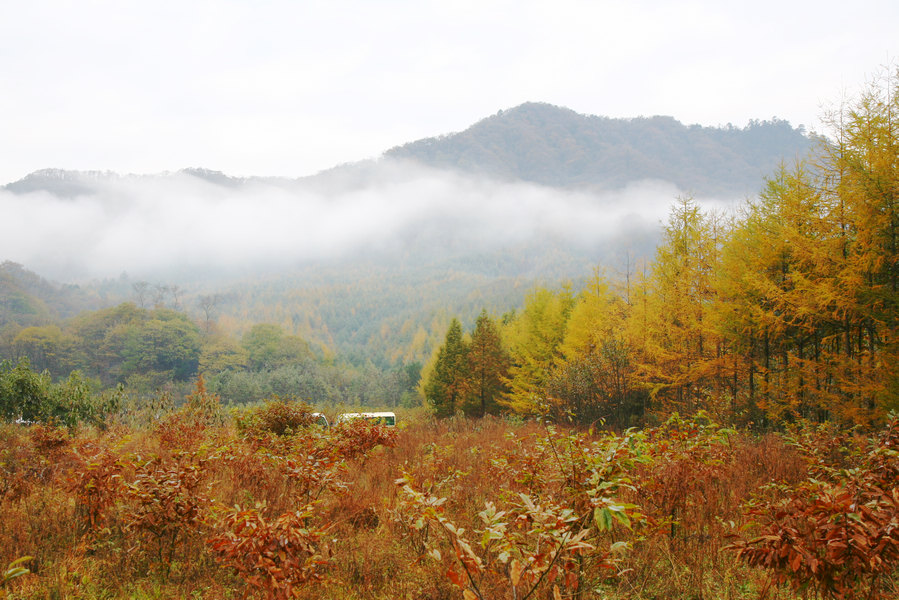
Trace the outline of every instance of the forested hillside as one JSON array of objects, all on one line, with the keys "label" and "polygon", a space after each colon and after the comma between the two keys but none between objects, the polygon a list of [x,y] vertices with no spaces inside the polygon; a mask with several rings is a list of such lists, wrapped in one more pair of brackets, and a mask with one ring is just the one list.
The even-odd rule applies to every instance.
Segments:
[{"label": "forested hillside", "polygon": [[[224,334],[239,337],[257,323],[277,323],[288,335],[298,335],[329,356],[381,369],[427,360],[453,313],[470,326],[483,307],[496,314],[521,305],[529,288],[568,280],[578,286],[597,263],[621,273],[651,252],[658,240],[658,221],[678,193],[695,192],[733,199],[758,191],[778,160],[791,160],[812,143],[801,131],[782,121],[755,122],[745,129],[688,127],[664,117],[625,120],[586,116],[551,105],[530,103],[487,118],[462,133],[424,140],[389,150],[381,160],[342,166],[308,178],[234,177],[201,168],[147,176],[45,169],[3,187],[21,212],[34,211],[40,225],[45,214],[94,215],[91,219],[53,232],[54,239],[71,245],[52,257],[30,235],[17,246],[23,266],[14,281],[4,276],[2,318],[21,327],[72,317],[78,310],[107,308],[126,301],[142,307],[167,306],[203,322],[213,319]],[[28,268],[57,279],[77,277],[79,287],[46,284],[41,290],[26,285]],[[105,248],[125,241],[128,248],[109,253]],[[645,184],[647,178],[671,183]]]},{"label": "forested hillside", "polygon": [[[406,376],[432,356],[454,314],[469,328],[482,310],[494,316],[518,309],[535,286],[554,286],[569,281],[578,292],[596,265],[604,265],[609,275],[630,276],[659,240],[657,222],[678,193],[690,190],[730,200],[762,188],[764,175],[780,160],[791,160],[813,141],[783,121],[753,122],[747,129],[688,127],[664,117],[625,120],[586,116],[553,106],[533,103],[497,113],[461,133],[420,141],[387,151],[383,159],[342,166],[309,178],[235,177],[201,168],[147,176],[43,169],[3,188],[18,211],[70,215],[69,223],[51,235],[69,246],[50,256],[28,236],[19,247],[33,247],[34,260],[63,278],[82,271],[77,285],[52,283],[16,263],[6,262],[0,275],[0,348],[5,359],[30,358],[32,366],[62,379],[74,368],[108,386],[122,382],[143,394],[165,384],[182,391],[195,373],[207,373],[210,387],[228,401],[244,401],[274,393],[293,393],[317,402],[407,403],[418,378]],[[247,355],[246,339],[263,323],[275,328],[268,333],[303,344],[310,351],[301,359],[289,353],[278,363],[261,366]],[[125,240],[126,250],[106,251]]]},{"label": "forested hillside", "polygon": [[279,177],[236,177],[202,168],[187,168],[178,172],[153,175],[128,175],[97,171],[83,172],[45,169],[3,186],[16,195],[43,191],[69,198],[94,194],[104,183],[134,180],[156,183],[185,175],[222,187],[235,188],[260,185],[299,190],[306,189],[365,188],[396,175],[388,159],[409,161],[438,169],[451,169],[472,175],[530,182],[553,187],[593,187],[612,190],[647,178],[673,183],[683,192],[704,196],[740,198],[757,193],[764,178],[783,161],[789,162],[806,155],[815,142],[802,125],[795,126],[781,119],[755,120],[744,127],[686,125],[669,116],[657,116],[622,119],[580,114],[563,107],[531,102],[496,113],[463,131],[417,140],[385,151],[382,159],[341,165],[313,176],[295,179]]},{"label": "forested hillside", "polygon": [[674,183],[682,190],[700,196],[740,197],[756,193],[762,177],[774,170],[781,161],[791,161],[805,155],[813,144],[802,127],[795,128],[783,120],[753,121],[746,128],[687,126],[670,117],[646,117],[619,119],[579,114],[568,109],[540,103],[527,103],[479,121],[463,132],[420,140],[389,150],[385,156],[414,160],[434,167],[449,168],[495,177],[525,180],[549,186],[590,186],[613,188],[644,179],[657,179]]},{"label": "forested hillside", "polygon": [[[871,426],[899,408],[899,187],[898,79],[868,88],[858,104],[832,117],[836,145],[823,145],[808,160],[774,170],[764,190],[735,216],[704,209],[688,196],[674,203],[654,257],[619,278],[597,273],[583,290],[543,286],[530,293],[520,313],[499,322],[484,315],[467,340],[455,320],[428,368],[421,388],[438,414],[499,412],[506,411],[588,423],[601,421],[625,428],[657,415],[708,411],[725,421],[769,428],[804,420]],[[485,344],[485,325],[502,332]]]},{"label": "forested hillside", "polygon": [[76,285],[51,282],[28,270],[21,265],[10,261],[0,262],[0,328],[10,323],[17,323],[22,325],[41,323],[51,320],[69,317],[84,309],[96,306],[97,299],[94,293],[86,291]]}]

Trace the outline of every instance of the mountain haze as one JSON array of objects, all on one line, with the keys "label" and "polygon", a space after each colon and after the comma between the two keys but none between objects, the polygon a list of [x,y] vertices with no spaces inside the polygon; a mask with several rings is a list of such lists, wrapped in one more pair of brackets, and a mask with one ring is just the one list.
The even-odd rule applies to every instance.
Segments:
[{"label": "mountain haze", "polygon": [[644,179],[670,181],[683,191],[700,195],[744,196],[759,191],[763,177],[771,173],[782,160],[790,161],[807,153],[813,143],[802,127],[794,128],[784,120],[753,121],[746,128],[687,126],[670,117],[661,116],[620,119],[579,114],[569,109],[542,103],[526,103],[482,120],[462,132],[420,140],[387,150],[386,157],[409,159],[437,168],[447,168],[508,179],[517,179],[554,187],[589,186],[611,189]]},{"label": "mountain haze", "polygon": [[[380,158],[339,166],[309,177],[235,177],[202,167],[149,175],[43,169],[0,188],[0,212],[14,217],[0,222],[0,277],[0,326],[51,322],[81,307],[99,307],[134,299],[135,284],[148,285],[168,304],[199,316],[198,301],[203,296],[217,297],[216,311],[226,332],[239,333],[253,323],[275,323],[321,347],[380,365],[424,359],[453,313],[469,324],[483,307],[496,314],[517,306],[534,285],[585,278],[596,265],[623,271],[652,253],[662,221],[678,195],[691,194],[720,206],[757,193],[780,162],[805,154],[815,141],[784,121],[753,122],[747,128],[686,126],[669,117],[617,119],[584,115],[548,104],[528,103],[484,119],[462,132],[415,141],[386,151]],[[80,287],[52,284],[39,277],[76,284]]]},{"label": "mountain haze", "polygon": [[64,198],[91,194],[99,184],[124,180],[159,181],[186,175],[220,187],[235,188],[258,185],[292,189],[312,189],[324,192],[363,188],[385,178],[393,180],[403,176],[394,163],[413,163],[439,170],[451,169],[460,173],[509,181],[523,181],[550,187],[574,188],[619,189],[644,179],[670,182],[683,192],[700,196],[740,198],[759,192],[765,179],[783,160],[788,162],[806,155],[816,142],[800,127],[794,127],[784,120],[752,121],[746,128],[685,125],[671,117],[660,116],[619,119],[583,114],[550,104],[529,102],[480,120],[464,131],[417,140],[386,150],[381,159],[339,165],[315,175],[293,179],[282,177],[234,177],[205,168],[187,168],[177,172],[152,175],[124,175],[106,171],[72,171],[44,168],[2,188],[18,195],[42,190]]}]

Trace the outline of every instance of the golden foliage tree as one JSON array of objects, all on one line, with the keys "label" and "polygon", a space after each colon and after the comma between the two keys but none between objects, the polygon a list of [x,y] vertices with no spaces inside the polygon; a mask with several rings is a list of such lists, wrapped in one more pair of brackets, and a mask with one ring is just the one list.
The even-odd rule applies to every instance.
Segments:
[{"label": "golden foliage tree", "polygon": [[508,409],[521,414],[541,414],[546,412],[546,386],[553,366],[560,355],[560,346],[563,341],[569,316],[574,304],[574,300],[570,287],[566,286],[557,291],[539,287],[527,296],[523,310],[507,327],[506,336],[510,350],[511,364],[506,382],[509,389],[502,402]]},{"label": "golden foliage tree", "polygon": [[723,352],[722,340],[714,328],[710,313],[715,296],[713,277],[718,264],[723,225],[720,216],[704,213],[692,198],[680,198],[673,208],[648,276],[638,286],[636,302],[641,305],[640,310],[633,311],[631,331],[639,331],[638,373],[656,401],[665,409],[691,410],[704,395],[717,385],[720,378],[719,360]]}]

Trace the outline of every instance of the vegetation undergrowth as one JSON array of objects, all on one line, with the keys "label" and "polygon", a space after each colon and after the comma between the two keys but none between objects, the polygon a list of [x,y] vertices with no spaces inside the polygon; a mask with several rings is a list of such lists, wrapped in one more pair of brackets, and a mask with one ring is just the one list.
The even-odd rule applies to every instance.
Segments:
[{"label": "vegetation undergrowth", "polygon": [[293,421],[309,407],[277,398],[242,416],[238,428],[199,381],[190,403],[145,426],[67,429],[43,425],[0,426],[0,564],[10,565],[1,591],[9,598],[481,598],[752,598],[775,592],[779,597],[890,598],[898,591],[898,417],[870,438],[816,426],[797,424],[788,434],[756,436],[721,427],[703,413],[689,418],[674,415],[658,427],[613,432],[572,429],[498,417],[423,419],[393,429],[358,421],[328,429]]}]

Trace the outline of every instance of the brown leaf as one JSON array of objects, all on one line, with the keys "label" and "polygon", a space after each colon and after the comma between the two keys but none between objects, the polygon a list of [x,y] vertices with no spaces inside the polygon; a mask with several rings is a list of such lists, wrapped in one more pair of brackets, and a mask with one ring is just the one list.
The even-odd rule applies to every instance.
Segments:
[{"label": "brown leaf", "polygon": [[513,586],[518,586],[523,570],[522,566],[517,559],[512,559],[510,566],[510,578]]}]

